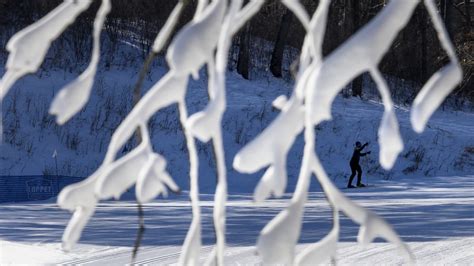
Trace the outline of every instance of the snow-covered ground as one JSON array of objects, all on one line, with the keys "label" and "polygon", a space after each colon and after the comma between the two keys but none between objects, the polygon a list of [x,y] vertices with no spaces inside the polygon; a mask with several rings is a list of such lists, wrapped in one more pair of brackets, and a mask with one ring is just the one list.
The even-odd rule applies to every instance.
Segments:
[{"label": "snow-covered ground", "polygon": [[[394,181],[377,181],[370,188],[343,190],[346,194],[360,204],[376,212],[389,221],[415,254],[418,265],[449,264],[473,265],[474,259],[474,175],[421,178],[406,178]],[[62,253],[60,238],[70,214],[59,209],[52,199],[46,202],[32,202],[24,204],[0,204],[0,263],[52,263],[114,265],[129,263],[137,226],[137,211],[133,200],[103,202],[84,232],[79,245],[69,253]],[[176,263],[180,252],[180,248],[191,220],[191,209],[185,192],[181,195],[155,201],[145,205],[146,228],[143,245],[136,262],[147,264],[163,264]],[[227,208],[227,237],[229,247],[226,252],[226,264],[233,265],[254,264],[260,261],[253,248],[260,229],[288,203],[288,197],[270,200],[261,204],[253,204],[250,195],[231,195]],[[341,265],[353,264],[360,265],[398,264],[404,262],[391,244],[377,242],[364,249],[356,244],[358,226],[344,217],[341,224],[341,240],[338,253]],[[331,228],[331,211],[321,191],[310,192],[310,199],[306,206],[303,230],[297,250],[322,238]],[[205,260],[214,241],[212,222],[212,196],[205,193],[202,197],[204,247],[201,258]],[[335,181],[341,186],[345,184]]]}]

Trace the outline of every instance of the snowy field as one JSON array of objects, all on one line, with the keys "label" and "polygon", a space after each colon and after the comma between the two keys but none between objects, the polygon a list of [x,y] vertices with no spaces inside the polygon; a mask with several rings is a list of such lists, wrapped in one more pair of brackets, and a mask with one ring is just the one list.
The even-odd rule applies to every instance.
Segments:
[{"label": "snowy field", "polygon": [[[394,181],[376,181],[373,187],[343,191],[358,203],[376,212],[389,221],[415,254],[419,265],[447,264],[474,265],[474,176],[448,176],[446,177],[410,178]],[[113,265],[129,263],[137,225],[137,211],[133,200],[103,202],[84,232],[79,245],[70,253],[62,253],[60,241],[69,213],[59,209],[53,200],[45,202],[33,202],[22,204],[0,204],[0,264],[35,263],[57,263],[72,264]],[[180,195],[158,200],[145,206],[146,228],[143,245],[139,252],[137,263],[154,265],[177,263],[182,243],[191,220],[191,210],[186,191]],[[226,265],[256,264],[260,262],[253,246],[260,230],[273,217],[287,204],[288,198],[270,200],[262,204],[253,204],[250,195],[230,195],[228,207]],[[364,249],[356,244],[358,226],[344,217],[341,224],[341,241],[339,245],[339,262],[344,265],[355,264],[360,265],[399,264],[404,262],[392,245],[377,241]],[[302,233],[297,250],[320,239],[330,230],[331,213],[322,193],[317,190],[310,193],[310,199],[307,204]],[[203,215],[203,247],[201,258],[204,263],[214,241],[212,222],[212,195],[201,195]]]}]

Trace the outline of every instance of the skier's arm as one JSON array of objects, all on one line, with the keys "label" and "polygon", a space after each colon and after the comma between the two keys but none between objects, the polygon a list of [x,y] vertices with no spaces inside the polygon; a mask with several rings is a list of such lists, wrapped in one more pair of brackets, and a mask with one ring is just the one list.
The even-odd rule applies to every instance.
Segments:
[{"label": "skier's arm", "polygon": [[365,153],[360,153],[360,156],[366,156],[366,155],[371,153],[371,151],[369,151]]},{"label": "skier's arm", "polygon": [[370,143],[366,142],[364,145],[363,144],[359,150],[361,151]]}]

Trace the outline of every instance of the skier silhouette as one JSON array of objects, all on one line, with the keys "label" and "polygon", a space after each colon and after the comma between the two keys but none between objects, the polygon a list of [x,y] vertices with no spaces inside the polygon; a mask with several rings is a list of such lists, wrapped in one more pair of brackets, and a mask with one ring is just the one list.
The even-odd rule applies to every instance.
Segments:
[{"label": "skier silhouette", "polygon": [[362,150],[369,144],[368,142],[361,146],[361,142],[357,141],[355,144],[354,152],[350,161],[350,165],[352,173],[349,180],[347,187],[348,188],[354,188],[356,187],[352,185],[352,181],[355,176],[355,175],[357,171],[357,187],[365,187],[365,185],[361,183],[361,180],[362,170],[359,164],[360,157],[372,153],[369,151],[365,153],[362,153]]}]

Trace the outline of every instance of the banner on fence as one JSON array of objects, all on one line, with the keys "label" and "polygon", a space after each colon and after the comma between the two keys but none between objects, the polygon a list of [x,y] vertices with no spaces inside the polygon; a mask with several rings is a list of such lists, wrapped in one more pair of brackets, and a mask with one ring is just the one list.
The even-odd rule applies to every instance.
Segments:
[{"label": "banner on fence", "polygon": [[45,200],[57,196],[57,195],[61,189],[70,184],[78,182],[84,179],[83,177],[59,176],[0,176],[0,202],[15,202],[28,201]]}]

